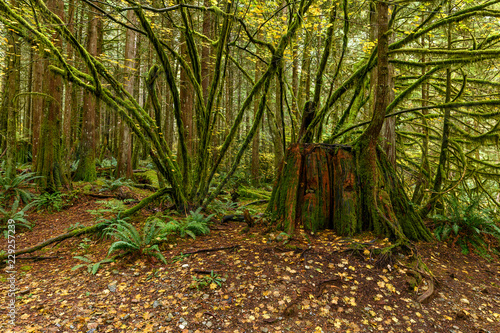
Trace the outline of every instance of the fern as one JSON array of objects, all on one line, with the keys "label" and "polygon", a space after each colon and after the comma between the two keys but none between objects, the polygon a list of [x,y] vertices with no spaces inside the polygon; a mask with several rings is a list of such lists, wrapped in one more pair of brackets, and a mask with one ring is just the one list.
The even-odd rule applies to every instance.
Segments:
[{"label": "fern", "polygon": [[5,175],[0,175],[0,196],[5,204],[12,198],[17,199],[26,204],[32,201],[36,197],[24,188],[29,187],[31,182],[40,177],[35,175],[35,173],[23,173],[19,175],[14,175],[10,177],[6,177]]},{"label": "fern", "polygon": [[197,235],[202,235],[209,234],[210,230],[206,222],[194,221],[187,219],[178,221],[172,220],[166,224],[164,229],[167,234],[173,234],[173,233],[177,234],[181,237],[189,236],[195,240]]},{"label": "fern", "polygon": [[143,229],[139,232],[136,227],[126,221],[126,218],[121,218],[117,217],[113,223],[105,229],[107,235],[115,238],[117,241],[111,245],[108,251],[108,256],[112,253],[116,251],[122,250],[126,253],[137,253],[141,255],[153,256],[166,264],[166,260],[161,253],[157,244],[155,244],[156,239],[161,239],[165,236],[164,223],[158,219],[155,219],[147,221]]},{"label": "fern", "polygon": [[54,192],[56,193],[44,193],[38,197],[38,199],[34,201],[34,205],[38,208],[36,209],[39,210],[45,209],[49,212],[59,211],[63,208],[64,204],[63,199],[62,199],[64,195],[59,192]]},{"label": "fern", "polygon": [[16,226],[24,227],[32,230],[33,224],[28,221],[25,216],[27,210],[32,207],[32,203],[26,205],[21,209],[19,209],[20,199],[16,198],[13,203],[10,210],[4,209],[0,207],[0,227],[5,228],[9,220],[13,220]]},{"label": "fern", "polygon": [[463,254],[468,254],[472,251],[483,257],[490,258],[492,254],[500,254],[497,248],[491,246],[492,242],[500,243],[500,228],[496,225],[496,221],[494,220],[490,211],[480,208],[479,203],[479,197],[472,201],[462,203],[456,197],[452,197],[447,200],[449,212],[449,216],[435,215],[433,218],[436,225],[434,232],[437,240],[442,241],[450,241],[454,244],[458,244]]}]

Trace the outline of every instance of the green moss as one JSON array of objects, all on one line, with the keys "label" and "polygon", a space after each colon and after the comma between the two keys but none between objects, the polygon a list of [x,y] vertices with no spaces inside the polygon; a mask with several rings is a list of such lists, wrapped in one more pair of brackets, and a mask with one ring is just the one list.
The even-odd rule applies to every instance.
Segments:
[{"label": "green moss", "polygon": [[253,188],[245,187],[240,187],[238,190],[239,195],[244,198],[257,199],[262,199],[266,200],[270,199],[271,195],[268,191]]},{"label": "green moss", "polygon": [[32,266],[28,265],[23,265],[25,266],[21,266],[20,269],[20,270],[27,271],[31,270],[32,268]]}]

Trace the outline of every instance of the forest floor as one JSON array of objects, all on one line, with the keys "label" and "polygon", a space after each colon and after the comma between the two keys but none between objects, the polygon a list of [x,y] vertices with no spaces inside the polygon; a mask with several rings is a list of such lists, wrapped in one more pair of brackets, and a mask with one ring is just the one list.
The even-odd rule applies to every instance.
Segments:
[{"label": "forest floor", "polygon": [[[374,239],[368,235],[359,239],[342,238],[329,231],[306,236],[300,233],[290,240],[260,224],[243,233],[244,223],[232,222],[226,223],[214,222],[210,234],[193,239],[183,238],[162,245],[162,253],[168,261],[167,265],[153,259],[124,257],[116,262],[103,264],[95,275],[88,273],[86,267],[72,270],[75,265],[83,263],[73,257],[86,255],[94,262],[104,259],[113,240],[82,236],[62,241],[37,252],[17,257],[16,268],[16,325],[12,327],[7,319],[7,306],[1,306],[0,332],[270,332],[500,332],[500,265],[498,260],[488,261],[473,254],[465,256],[457,249],[442,243],[417,244],[418,251],[439,282],[429,303],[421,304],[415,300],[428,286],[425,281],[417,288],[410,287],[411,280],[404,265],[406,254],[397,254],[386,267],[377,267],[372,249],[387,246],[387,241]],[[103,201],[87,196],[66,210],[50,214],[33,212],[29,217],[37,226],[31,231],[16,234],[16,248],[21,249],[66,232],[69,227],[78,223],[88,226],[96,222],[93,213],[103,207]],[[3,268],[0,274],[0,303],[8,304],[9,274]],[[7,241],[1,238],[0,249],[7,249]],[[151,213],[143,209],[142,218]]]}]

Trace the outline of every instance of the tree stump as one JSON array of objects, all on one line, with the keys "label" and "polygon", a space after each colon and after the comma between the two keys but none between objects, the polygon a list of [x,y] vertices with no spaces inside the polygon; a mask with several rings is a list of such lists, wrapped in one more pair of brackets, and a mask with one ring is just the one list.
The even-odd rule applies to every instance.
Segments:
[{"label": "tree stump", "polygon": [[362,178],[358,173],[356,151],[352,146],[302,143],[292,145],[287,151],[278,172],[277,178],[266,213],[280,228],[290,233],[302,226],[309,231],[332,229],[339,235],[349,236],[366,231],[374,231],[382,235],[399,238],[394,232],[395,228],[377,225],[382,219],[397,225],[396,229],[401,230],[407,238],[415,240],[422,239],[427,240],[431,237],[429,232],[413,209],[394,171],[383,154],[379,156],[379,186],[377,197],[378,207],[377,211],[384,215],[383,219],[367,216],[371,210],[364,208],[370,200],[363,200],[363,195],[367,195],[363,189]]}]

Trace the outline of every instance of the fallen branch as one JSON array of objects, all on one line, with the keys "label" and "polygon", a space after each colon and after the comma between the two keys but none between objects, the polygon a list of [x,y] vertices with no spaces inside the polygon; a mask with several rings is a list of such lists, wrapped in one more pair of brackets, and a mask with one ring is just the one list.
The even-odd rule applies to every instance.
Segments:
[{"label": "fallen branch", "polygon": [[106,195],[90,193],[84,193],[84,195],[85,195],[97,198],[113,198],[116,196],[114,195]]},{"label": "fallen branch", "polygon": [[133,214],[155,200],[156,199],[168,193],[173,193],[173,189],[171,188],[164,187],[159,190],[150,196],[140,201],[138,204],[131,208],[121,213],[121,217],[126,217],[131,215]]},{"label": "fallen branch", "polygon": [[248,206],[253,205],[264,203],[266,203],[270,201],[266,199],[262,199],[264,200],[259,200],[248,203],[244,205],[237,207],[239,208],[243,208]]},{"label": "fallen branch", "polygon": [[[107,223],[97,223],[95,225],[79,229],[73,230],[69,232],[55,237],[47,240],[36,245],[32,247],[16,251],[16,257],[23,254],[30,253],[34,252],[54,243],[63,241],[69,238],[75,237],[83,234],[94,233],[106,227]],[[0,256],[0,263],[8,258],[8,254]]]},{"label": "fallen branch", "polygon": [[34,256],[32,257],[16,257],[16,260],[31,260],[36,261],[43,260],[54,259],[58,259],[62,257],[54,256],[49,256],[45,257],[41,256]]},{"label": "fallen branch", "polygon": [[194,269],[192,272],[199,274],[206,275],[211,275],[213,271],[213,270],[210,271],[198,269]]},{"label": "fallen branch", "polygon": [[155,192],[158,190],[157,188],[149,184],[135,184],[131,186],[136,188],[143,189],[144,189]]},{"label": "fallen branch", "polygon": [[222,247],[216,248],[202,249],[185,252],[184,254],[193,254],[207,252],[212,252],[224,250],[229,249],[235,249],[241,246],[239,245],[234,245],[232,246]]}]

